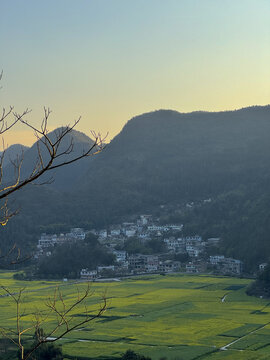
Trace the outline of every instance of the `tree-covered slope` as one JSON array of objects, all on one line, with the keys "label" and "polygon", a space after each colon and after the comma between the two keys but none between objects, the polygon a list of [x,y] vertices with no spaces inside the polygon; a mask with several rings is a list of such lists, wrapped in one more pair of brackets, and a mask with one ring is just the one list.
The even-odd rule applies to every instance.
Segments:
[{"label": "tree-covered slope", "polygon": [[[14,161],[19,156],[20,156],[28,150],[28,147],[20,144],[14,144],[6,148],[3,159],[3,167],[7,166],[10,162]],[[0,153],[0,156],[2,156],[3,154],[2,150]]]},{"label": "tree-covered slope", "polygon": [[[90,157],[89,157],[73,163],[68,166],[64,166],[48,172],[40,178],[38,182],[41,183],[54,179],[50,187],[64,191],[70,190],[82,175],[90,160]],[[67,153],[60,156],[55,160],[55,164],[59,164],[77,157],[90,148],[95,142],[83,133],[75,130],[73,130],[65,136],[57,150],[57,155],[67,151]],[[38,159],[38,152],[37,141],[33,146],[25,150],[23,154],[23,161],[21,171],[21,179],[27,178],[30,175],[34,168]],[[10,179],[14,179],[14,166],[9,163],[5,168],[3,180],[6,181],[10,181]],[[49,152],[41,141],[38,141],[44,164],[49,160]],[[58,128],[47,135],[53,141],[55,142],[57,134],[61,132],[62,128]],[[15,171],[15,178],[17,173]],[[70,153],[71,148],[72,152]]]},{"label": "tree-covered slope", "polygon": [[267,166],[270,156],[270,106],[265,107],[254,107],[235,111],[215,113],[199,112],[187,114],[161,110],[136,117],[129,121],[118,136],[111,142],[105,150],[95,161],[82,182],[82,189],[85,201],[96,203],[99,199],[101,205],[109,214],[124,213],[154,205],[169,202],[181,202],[185,200],[215,196],[226,191],[234,189],[240,185],[251,185],[259,179],[268,178],[270,173]]},{"label": "tree-covered slope", "polygon": [[270,175],[270,106],[260,106],[231,111],[211,113],[207,112],[197,112],[185,114],[167,110],[156,111],[138,116],[130,120],[102,153],[88,161],[76,164],[79,168],[69,167],[65,168],[66,174],[59,172],[57,181],[60,186],[40,188],[36,190],[28,189],[18,197],[22,212],[9,228],[14,228],[17,221],[23,229],[31,222],[37,234],[40,229],[73,225],[84,226],[104,226],[136,212],[150,212],[161,204],[177,204],[200,199],[213,198],[212,203],[208,206],[196,209],[188,215],[183,214],[183,219],[187,230],[201,233],[207,236],[220,236],[224,237],[223,250],[229,255],[244,259],[250,264],[254,261],[259,261],[270,255],[269,235]]}]

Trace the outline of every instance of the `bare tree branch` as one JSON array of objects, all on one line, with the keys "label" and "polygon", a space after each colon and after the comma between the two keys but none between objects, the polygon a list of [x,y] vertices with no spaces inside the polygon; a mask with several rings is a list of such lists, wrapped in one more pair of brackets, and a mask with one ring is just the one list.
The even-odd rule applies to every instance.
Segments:
[{"label": "bare tree branch", "polygon": [[[68,125],[56,130],[50,135],[48,129],[48,122],[51,112],[50,108],[44,108],[44,115],[39,129],[26,120],[26,116],[32,111],[27,108],[21,113],[16,113],[11,105],[8,109],[4,108],[0,114],[0,136],[11,130],[17,123],[21,123],[29,129],[33,131],[37,139],[37,149],[36,158],[28,174],[22,176],[22,168],[25,160],[23,151],[15,159],[9,159],[9,163],[13,166],[14,176],[13,180],[5,181],[4,176],[4,162],[6,154],[6,149],[3,139],[3,151],[0,156],[0,202],[0,225],[4,226],[14,216],[18,213],[18,210],[11,211],[8,206],[8,200],[10,195],[15,193],[29,184],[35,184],[39,185],[51,183],[52,178],[38,184],[35,181],[39,179],[46,173],[50,171],[73,163],[86,157],[93,156],[97,154],[104,149],[104,140],[99,133],[91,132],[93,140],[87,149],[82,150],[81,154],[73,156],[74,148],[74,141],[72,137],[72,132],[79,122],[80,116],[72,125]],[[6,338],[12,341],[18,348],[20,352],[22,360],[30,359],[35,351],[43,344],[57,341],[72,331],[100,317],[106,310],[107,304],[105,295],[99,309],[94,313],[90,312],[86,303],[87,299],[93,295],[89,284],[81,293],[77,287],[77,298],[70,304],[68,304],[59,288],[56,288],[54,293],[53,298],[49,298],[46,304],[47,310],[44,314],[38,308],[33,315],[32,325],[24,327],[22,319],[24,315],[22,308],[22,301],[24,289],[20,289],[16,294],[6,287],[0,286],[4,293],[12,299],[16,306],[16,330],[4,327],[0,328],[0,333]],[[20,248],[15,244],[4,253],[0,254],[0,261],[5,261],[11,264],[17,264],[30,258],[30,256],[22,257]],[[37,336],[37,340],[33,347],[29,352],[25,353],[24,339],[24,335],[33,331]],[[55,319],[55,325],[46,336],[41,327],[48,322],[48,318],[53,316]],[[82,320],[74,319],[72,314],[82,308],[85,315]],[[0,72],[0,82],[4,73]],[[66,139],[70,140],[66,145]]]},{"label": "bare tree branch", "polygon": [[[22,303],[22,296],[25,289],[21,289],[16,293],[12,293],[6,286],[1,286],[2,290],[15,302],[16,308],[16,330],[1,327],[0,330],[3,336],[9,339],[19,348],[22,360],[30,359],[32,355],[42,344],[55,342],[63,338],[64,336],[78,328],[91,322],[100,317],[107,310],[107,304],[106,295],[102,296],[102,301],[98,310],[94,314],[89,311],[86,302],[94,293],[91,289],[90,283],[88,283],[86,288],[81,292],[77,288],[77,297],[71,304],[67,304],[62,293],[58,286],[54,292],[53,297],[48,299],[46,303],[48,310],[45,315],[38,310],[33,314],[32,325],[24,328],[22,321],[22,311],[21,307]],[[30,350],[26,354],[24,351],[23,335],[34,330],[37,335],[37,341]],[[48,334],[44,335],[41,325],[46,322],[49,317],[54,317],[54,327],[50,330]],[[73,312],[80,310],[80,314],[82,307],[84,310],[84,315],[83,320],[74,320]]]},{"label": "bare tree branch", "polygon": [[[91,132],[93,139],[88,148],[84,150],[78,155],[72,156],[74,149],[74,141],[72,137],[72,131],[78,124],[81,118],[76,119],[72,125],[69,124],[57,130],[50,136],[48,129],[48,123],[51,112],[49,108],[44,108],[44,115],[39,129],[27,121],[26,116],[32,111],[27,108],[21,113],[14,112],[14,107],[10,105],[9,109],[3,108],[0,114],[0,136],[10,130],[15,124],[20,123],[33,131],[37,139],[36,145],[37,149],[36,158],[30,171],[22,176],[22,170],[24,162],[24,155],[23,151],[19,154],[15,160],[9,158],[9,163],[13,166],[14,176],[13,180],[9,179],[4,179],[4,161],[6,154],[5,144],[3,138],[3,151],[0,156],[0,226],[6,225],[9,220],[18,213],[19,210],[11,211],[8,206],[8,199],[10,195],[30,184],[37,185],[51,184],[53,181],[53,177],[37,183],[44,174],[48,172],[73,163],[84,158],[95,155],[104,149],[104,142],[107,135],[103,138],[99,133]],[[3,70],[0,74],[0,82],[3,75]],[[67,145],[65,140],[70,138]],[[17,260],[13,259],[12,263],[16,263]]]},{"label": "bare tree branch", "polygon": [[[21,180],[21,170],[23,159],[22,159],[14,165],[17,175],[14,183],[5,187],[0,190],[0,200],[8,196],[29,184],[32,183],[48,171],[71,164],[83,158],[96,155],[104,148],[104,138],[102,138],[100,134],[96,134],[95,132],[91,132],[92,136],[94,136],[94,142],[87,150],[83,150],[81,154],[73,158],[66,160],[64,159],[55,165],[55,160],[63,157],[72,153],[73,149],[73,142],[72,138],[70,142],[60,153],[58,150],[64,139],[74,128],[78,123],[80,119],[76,120],[72,126],[66,126],[54,132],[55,138],[54,140],[49,137],[47,127],[48,121],[51,111],[48,109],[44,108],[44,118],[41,125],[41,129],[38,129],[26,121],[23,116],[16,113],[13,114],[19,121],[34,131],[37,137],[37,161],[32,171],[29,176]],[[48,159],[45,163],[44,158],[41,152],[40,143],[42,143],[47,153]]]}]

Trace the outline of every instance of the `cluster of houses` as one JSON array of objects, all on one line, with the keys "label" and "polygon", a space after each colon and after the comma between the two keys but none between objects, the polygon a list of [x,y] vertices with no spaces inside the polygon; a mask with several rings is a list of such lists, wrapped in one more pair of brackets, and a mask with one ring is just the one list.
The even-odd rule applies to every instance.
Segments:
[{"label": "cluster of houses", "polygon": [[183,224],[177,225],[173,224],[165,225],[158,225],[154,223],[152,215],[141,215],[136,222],[123,222],[122,224],[111,226],[107,229],[96,230],[94,229],[86,231],[80,228],[72,228],[69,233],[62,234],[58,235],[54,234],[52,235],[43,233],[38,241],[36,254],[35,255],[35,259],[45,255],[49,256],[54,246],[63,244],[69,242],[74,242],[80,240],[84,240],[87,233],[91,233],[97,235],[100,243],[107,246],[108,248],[112,248],[123,245],[127,239],[134,237],[139,239],[143,242],[150,240],[156,236],[162,237],[163,235],[168,233],[172,234],[181,232],[183,228]]},{"label": "cluster of houses", "polygon": [[243,262],[239,260],[231,258],[227,258],[223,255],[217,255],[209,257],[207,262],[203,261],[200,259],[186,263],[186,273],[198,273],[206,271],[207,269],[212,270],[217,273],[228,275],[233,275],[238,276],[242,274],[243,270]]},{"label": "cluster of houses", "polygon": [[[157,220],[155,222],[151,215],[140,215],[138,219],[134,222],[124,222],[121,224],[112,226],[106,229],[86,231],[80,228],[72,228],[68,233],[56,235],[41,234],[37,247],[35,258],[38,259],[43,256],[50,256],[55,246],[71,242],[84,241],[88,232],[97,235],[99,242],[105,246],[109,252],[113,253],[115,257],[115,265],[107,266],[100,266],[96,269],[81,269],[81,278],[94,279],[101,276],[112,275],[120,275],[144,273],[165,273],[178,271],[180,270],[189,273],[199,273],[211,269],[222,274],[239,275],[243,272],[243,265],[241,261],[236,259],[228,258],[222,255],[211,256],[207,258],[207,248],[210,247],[218,249],[220,238],[210,238],[204,241],[201,236],[197,235],[191,236],[182,236],[183,224],[172,224],[160,225]],[[123,248],[126,241],[135,238],[143,244],[154,238],[162,239],[167,249],[161,254],[143,255],[145,254],[129,254],[123,250],[116,250]],[[188,260],[182,263],[172,260],[180,254],[185,254]]]},{"label": "cluster of houses", "polygon": [[225,274],[232,274],[239,275],[242,273],[243,269],[243,262],[239,260],[231,258],[227,258],[222,255],[217,255],[215,256],[210,256],[209,261],[210,259],[210,264],[216,267],[216,269]]},{"label": "cluster of houses", "polygon": [[62,245],[66,243],[74,242],[78,241],[82,241],[86,238],[86,233],[83,229],[79,228],[72,228],[69,233],[62,233],[58,235],[54,234],[52,235],[44,233],[42,233],[39,240],[38,239],[37,250],[33,258],[37,259],[45,255],[46,256],[50,256],[52,252],[50,251],[57,245]]},{"label": "cluster of houses", "polygon": [[149,240],[154,236],[158,236],[162,237],[165,233],[180,233],[183,228],[183,224],[172,224],[160,225],[155,223],[153,219],[152,215],[142,215],[134,222],[123,222],[122,224],[111,226],[109,229],[93,230],[90,231],[98,236],[99,241],[104,244],[116,245],[123,244],[126,239],[130,238],[135,237],[139,239],[143,242]]},{"label": "cluster of houses", "polygon": [[117,265],[105,266],[99,266],[95,269],[90,270],[88,269],[82,269],[80,273],[81,279],[85,279],[92,280],[101,277],[117,276],[133,274],[158,273],[169,273],[179,271],[181,265],[179,261],[175,261],[171,260],[161,259],[162,256],[155,255],[151,255],[135,254],[129,255],[124,251],[113,251],[116,257]]},{"label": "cluster of houses", "polygon": [[80,275],[82,279],[95,279],[99,277],[119,276],[132,274],[159,273],[170,273],[180,271],[184,271],[188,273],[201,273],[208,270],[212,270],[217,273],[237,276],[241,275],[243,270],[243,265],[242,261],[220,255],[210,256],[206,261],[197,255],[192,255],[187,263],[183,264],[179,261],[174,261],[166,258],[166,254],[156,255],[150,255],[136,254],[128,255],[126,251],[113,250],[116,259],[117,265],[98,267],[94,270],[82,269]]},{"label": "cluster of houses", "polygon": [[194,236],[182,237],[178,238],[172,237],[174,236],[168,238],[164,238],[164,241],[167,246],[168,250],[173,252],[176,253],[186,253],[191,257],[197,257],[202,253],[204,252],[206,244],[206,242],[203,242],[201,236],[196,235]]},{"label": "cluster of houses", "polygon": [[213,246],[217,247],[220,241],[220,238],[210,238],[205,241],[203,241],[201,236],[197,235],[193,236],[191,236],[176,238],[172,236],[168,238],[164,238],[164,241],[167,246],[168,250],[175,253],[187,253],[190,257],[194,258],[193,257],[197,258],[198,257],[206,251],[206,247],[209,246]]}]

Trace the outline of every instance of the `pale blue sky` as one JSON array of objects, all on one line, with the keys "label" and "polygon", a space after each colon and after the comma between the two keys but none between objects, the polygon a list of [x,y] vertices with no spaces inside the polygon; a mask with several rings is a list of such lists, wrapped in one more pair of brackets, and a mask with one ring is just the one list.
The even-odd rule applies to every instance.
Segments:
[{"label": "pale blue sky", "polygon": [[[170,108],[180,111],[233,109],[250,105],[270,103],[270,0],[96,0],[0,0],[0,40],[1,46],[0,67],[4,72],[0,101],[2,106],[15,105],[18,112],[27,107],[34,109],[29,119],[38,125],[43,105],[50,106],[53,111],[51,128],[64,124],[82,115],[81,123],[78,129],[89,133],[89,129],[110,133],[110,138],[117,134],[128,119],[140,113],[162,108]],[[19,126],[8,140],[10,144],[14,142],[30,143],[32,139]]]}]

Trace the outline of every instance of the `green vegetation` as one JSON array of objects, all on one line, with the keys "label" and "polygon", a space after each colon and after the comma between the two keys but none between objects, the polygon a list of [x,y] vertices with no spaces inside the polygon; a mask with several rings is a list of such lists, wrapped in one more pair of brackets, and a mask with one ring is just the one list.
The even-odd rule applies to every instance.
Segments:
[{"label": "green vegetation", "polygon": [[127,350],[125,354],[122,356],[122,360],[150,360],[152,359],[148,357],[144,357],[143,355],[138,354],[131,350]]},{"label": "green vegetation", "polygon": [[248,288],[247,289],[247,294],[250,295],[261,296],[266,298],[270,298],[270,267],[268,264],[265,269],[263,271],[259,272],[256,281],[252,282]]},{"label": "green vegetation", "polygon": [[[270,250],[269,234],[270,230],[269,214],[270,204],[270,169],[268,165],[270,157],[270,144],[269,139],[270,125],[269,118],[270,106],[254,107],[233,111],[215,113],[199,112],[184,114],[173,111],[157,111],[141,115],[129,121],[123,129],[99,156],[75,164],[79,168],[68,167],[56,173],[56,182],[49,187],[30,187],[17,194],[15,207],[22,209],[19,215],[6,227],[0,228],[1,250],[7,250],[15,241],[26,254],[36,246],[37,240],[41,232],[66,231],[72,226],[90,228],[103,227],[138,213],[150,213],[160,216],[167,216],[171,213],[163,214],[160,205],[181,206],[178,214],[174,214],[174,222],[183,222],[186,235],[198,233],[205,237],[219,237],[223,239],[221,251],[228,256],[243,260],[245,264],[245,270],[255,271],[259,263],[268,261]],[[210,198],[212,202],[185,212],[181,211],[187,202],[203,200]],[[77,133],[78,150],[84,146],[85,142]]]},{"label": "green vegetation", "polygon": [[[32,356],[31,356],[33,360],[63,360],[63,356],[61,348],[53,343],[46,343],[41,345],[33,352]],[[25,349],[24,354],[26,355],[32,350],[30,349],[36,348],[35,347],[38,342],[38,338],[37,333],[36,331],[33,338],[34,342],[30,344],[29,349],[27,348]],[[19,351],[18,354],[18,360],[21,360],[21,355]],[[40,329],[40,334],[41,332],[43,337],[44,335],[42,329]]]},{"label": "green vegetation", "polygon": [[83,268],[95,269],[99,265],[109,265],[114,263],[114,254],[108,253],[104,246],[99,243],[96,236],[92,234],[88,234],[88,235],[83,243],[73,243],[57,246],[50,257],[43,258],[38,267],[37,276],[40,278],[53,278],[55,279],[65,277],[74,278],[78,278],[80,270]]},{"label": "green vegetation", "polygon": [[[180,275],[149,276],[126,279],[120,282],[104,283],[93,283],[94,294],[89,300],[89,305],[93,306],[93,311],[98,308],[100,296],[106,290],[108,305],[107,312],[100,318],[90,324],[89,328],[83,328],[70,334],[60,342],[65,359],[119,359],[128,350],[155,360],[160,358],[190,360],[201,359],[217,360],[221,359],[232,360],[257,360],[270,359],[270,312],[269,301],[252,297],[246,295],[245,290],[250,283],[248,279],[206,276]],[[70,302],[76,295],[76,286],[72,283],[60,283],[44,281],[17,281],[12,278],[13,273],[1,273],[1,283],[13,290],[26,286],[27,290],[24,297],[24,320],[26,325],[30,322],[33,309],[45,310],[44,300],[53,292],[53,286],[59,283],[66,299]],[[0,302],[1,307],[0,324],[11,327],[15,326],[15,309],[10,297],[1,297]],[[44,331],[52,325],[53,319],[49,317]],[[234,341],[224,352],[218,350]],[[74,312],[74,317],[83,316],[83,312]],[[221,301],[225,294],[225,302]],[[79,284],[79,288],[85,285]]]},{"label": "green vegetation", "polygon": [[132,237],[125,241],[125,242],[123,246],[118,246],[117,249],[125,250],[129,254],[133,254],[137,253],[144,254],[155,254],[159,253],[166,252],[167,249],[165,245],[163,240],[157,237],[143,243],[140,239]]}]

